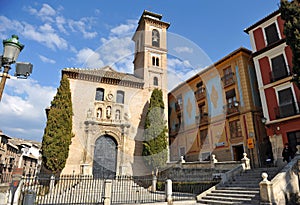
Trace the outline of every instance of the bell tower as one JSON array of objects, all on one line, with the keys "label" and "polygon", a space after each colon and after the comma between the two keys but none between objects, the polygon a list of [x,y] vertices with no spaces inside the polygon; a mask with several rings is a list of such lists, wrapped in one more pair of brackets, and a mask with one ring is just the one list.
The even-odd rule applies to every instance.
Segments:
[{"label": "bell tower", "polygon": [[150,89],[157,88],[161,89],[165,92],[167,92],[167,30],[170,25],[168,22],[161,21],[162,15],[150,12],[145,9],[138,23],[138,26],[134,35],[132,39],[135,43],[135,54],[133,64],[134,62],[134,74],[135,76],[144,80],[144,88],[148,88]]}]

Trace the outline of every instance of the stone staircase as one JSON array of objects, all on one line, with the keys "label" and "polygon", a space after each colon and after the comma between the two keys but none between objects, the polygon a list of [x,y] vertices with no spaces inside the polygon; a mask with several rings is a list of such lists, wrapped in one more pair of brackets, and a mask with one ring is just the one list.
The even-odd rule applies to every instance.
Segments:
[{"label": "stone staircase", "polygon": [[270,180],[281,170],[277,167],[268,167],[266,168],[258,168],[247,170],[240,175],[235,177],[236,178],[232,181],[224,184],[220,184],[213,188],[207,193],[198,200],[198,204],[228,204],[245,204],[249,205],[260,204],[260,199],[259,184],[262,180],[261,174],[264,172],[268,173],[268,179]]}]

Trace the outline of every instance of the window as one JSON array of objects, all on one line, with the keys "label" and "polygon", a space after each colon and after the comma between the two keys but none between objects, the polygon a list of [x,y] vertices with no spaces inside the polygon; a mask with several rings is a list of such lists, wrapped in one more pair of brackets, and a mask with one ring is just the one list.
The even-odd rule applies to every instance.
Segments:
[{"label": "window", "polygon": [[96,117],[98,118],[102,118],[102,108],[98,108],[97,111]]},{"label": "window", "polygon": [[231,105],[232,106],[235,101],[236,103],[236,96],[235,89],[233,89],[226,92],[226,97],[227,103]]},{"label": "window", "polygon": [[160,45],[160,35],[158,30],[154,29],[152,31],[152,46],[159,47]]},{"label": "window", "polygon": [[96,93],[95,100],[98,101],[103,101],[104,99],[104,89],[102,88],[98,88],[96,89]]},{"label": "window", "polygon": [[235,82],[234,81],[234,80],[233,76],[234,78],[234,73],[232,71],[231,67],[229,67],[223,70],[224,77],[223,75],[222,79],[224,86],[230,85]]},{"label": "window", "polygon": [[279,39],[279,35],[277,31],[277,28],[275,23],[272,24],[265,28],[265,33],[268,46],[269,45],[278,41]]},{"label": "window", "polygon": [[286,117],[297,114],[296,106],[296,102],[295,104],[293,93],[291,88],[288,88],[278,91],[278,94],[279,108],[277,112],[277,117]]},{"label": "window", "polygon": [[283,54],[280,55],[276,57],[271,59],[272,69],[272,76],[271,74],[272,81],[274,81],[287,77],[288,75],[287,67],[285,61]]},{"label": "window", "polygon": [[117,103],[124,104],[124,91],[119,91],[121,90],[117,91],[117,100],[116,98]]},{"label": "window", "polygon": [[154,56],[152,56],[152,65],[155,66],[159,66],[159,58]]},{"label": "window", "polygon": [[227,114],[231,114],[239,112],[239,107],[238,109],[239,104],[236,99],[236,96],[235,89],[233,89],[226,92],[227,108],[226,106],[227,111]]},{"label": "window", "polygon": [[230,131],[230,135],[232,139],[235,138],[242,137],[242,132],[240,122],[239,120],[234,120],[236,121],[229,122]]},{"label": "window", "polygon": [[153,84],[154,86],[158,86],[158,79],[159,78],[155,77],[153,79]]},{"label": "window", "polygon": [[116,110],[115,116],[115,120],[120,120],[121,119],[120,114],[120,110]]}]

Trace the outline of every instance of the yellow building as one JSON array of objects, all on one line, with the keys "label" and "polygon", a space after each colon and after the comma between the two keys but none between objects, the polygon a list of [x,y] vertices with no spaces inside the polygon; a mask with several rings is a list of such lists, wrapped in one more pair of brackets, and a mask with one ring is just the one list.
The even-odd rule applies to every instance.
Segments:
[{"label": "yellow building", "polygon": [[265,133],[261,118],[262,117],[254,67],[251,57],[251,51],[244,48],[239,48],[178,86],[169,93],[169,129],[170,151],[170,160],[175,161],[179,160],[180,156],[184,156],[186,161],[204,161],[209,160],[211,155],[215,153],[217,160],[222,161],[241,160],[245,151],[253,164],[257,166],[261,165],[265,158],[264,154],[266,150],[263,146]]}]

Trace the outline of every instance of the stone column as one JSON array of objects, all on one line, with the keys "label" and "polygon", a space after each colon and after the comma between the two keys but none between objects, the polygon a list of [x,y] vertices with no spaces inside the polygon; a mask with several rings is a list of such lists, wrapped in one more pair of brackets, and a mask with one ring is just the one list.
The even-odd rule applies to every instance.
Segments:
[{"label": "stone column", "polygon": [[111,198],[112,184],[112,180],[107,179],[106,181],[105,179],[104,190],[104,195],[103,199],[104,197],[103,204],[106,205],[110,205],[111,203]]},{"label": "stone column", "polygon": [[172,182],[169,178],[168,180],[167,178],[165,186],[166,202],[168,202],[168,204],[171,204],[172,202]]},{"label": "stone column", "polygon": [[272,203],[272,183],[267,179],[268,175],[267,173],[262,173],[262,177],[263,179],[259,184],[260,188],[260,192],[261,204],[267,204],[265,205],[269,204],[271,205]]},{"label": "stone column", "polygon": [[157,177],[154,173],[152,179],[152,190],[150,191],[155,192],[156,191],[157,181]]}]

